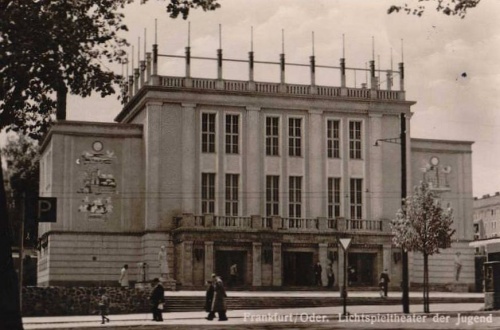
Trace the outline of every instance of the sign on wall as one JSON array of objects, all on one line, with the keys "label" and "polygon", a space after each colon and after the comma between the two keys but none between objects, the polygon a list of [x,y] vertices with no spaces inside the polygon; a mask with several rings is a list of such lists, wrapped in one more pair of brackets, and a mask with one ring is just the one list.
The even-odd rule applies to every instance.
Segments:
[{"label": "sign on wall", "polygon": [[38,203],[37,218],[39,223],[47,222],[52,223],[57,222],[57,198],[51,197],[38,197]]}]

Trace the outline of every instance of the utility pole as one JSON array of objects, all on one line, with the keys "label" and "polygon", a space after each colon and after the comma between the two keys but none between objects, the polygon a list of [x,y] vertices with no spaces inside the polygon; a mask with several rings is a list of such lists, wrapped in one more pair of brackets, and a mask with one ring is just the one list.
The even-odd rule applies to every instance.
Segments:
[{"label": "utility pole", "polygon": [[[400,120],[401,118],[401,133],[400,137],[401,155],[401,201],[403,207],[407,196],[407,172],[406,139],[406,117],[404,113],[401,113]],[[408,264],[408,254],[406,250],[402,247],[402,297],[403,313],[409,313],[409,287]]]}]

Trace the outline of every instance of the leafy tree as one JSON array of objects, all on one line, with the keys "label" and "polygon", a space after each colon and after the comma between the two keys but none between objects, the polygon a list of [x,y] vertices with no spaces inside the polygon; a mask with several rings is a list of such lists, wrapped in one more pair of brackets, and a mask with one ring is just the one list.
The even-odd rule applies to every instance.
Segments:
[{"label": "leafy tree", "polygon": [[455,231],[451,227],[453,221],[452,208],[443,209],[438,197],[434,192],[430,190],[428,183],[422,181],[420,185],[416,186],[413,195],[406,198],[402,207],[397,213],[395,219],[391,222],[391,226],[393,237],[393,244],[408,251],[422,252],[424,260],[424,275],[423,284],[424,312],[429,313],[429,289],[428,266],[428,257],[434,254],[439,253],[440,249],[444,249],[451,246],[451,238]]},{"label": "leafy tree", "polygon": [[[76,0],[1,0],[0,8],[0,130],[9,129],[21,132],[35,139],[40,139],[55,117],[59,120],[66,119],[66,97],[68,92],[84,97],[90,96],[94,91],[104,96],[115,93],[115,88],[121,77],[106,68],[106,63],[122,63],[125,57],[124,47],[128,43],[119,33],[128,29],[123,23],[121,9],[134,0],[102,0],[98,1]],[[10,227],[7,208],[5,188],[3,183],[0,187],[0,329],[10,329],[14,330],[23,328],[19,306],[19,290],[16,273],[13,266]],[[214,10],[220,6],[215,0],[169,0],[166,10],[174,18],[181,14],[183,18],[187,17],[190,9]],[[0,173],[0,182],[4,182],[3,169]]]},{"label": "leafy tree", "polygon": [[[38,142],[24,135],[13,135],[8,138],[6,146],[1,150],[2,156],[7,168],[5,174],[8,179],[16,212],[19,216],[24,213],[24,219],[19,218],[18,224],[14,224],[14,238],[19,237],[19,222],[25,220],[25,228],[24,245],[32,247],[36,246],[37,232],[37,228],[33,212],[29,212],[36,209],[36,198],[39,194],[39,147]],[[24,204],[26,210],[21,210]]]},{"label": "leafy tree", "polygon": [[[169,13],[171,18],[177,18],[181,14],[183,19],[187,18],[191,9],[195,9],[199,8],[205,11],[211,11],[221,7],[219,3],[216,2],[219,0],[169,0],[169,3],[166,8],[167,12]],[[149,0],[141,0],[142,3],[145,3]]]},{"label": "leafy tree", "polygon": [[474,8],[479,4],[481,0],[418,0],[419,5],[415,6],[409,6],[407,3],[403,6],[392,5],[388,10],[388,14],[395,12],[406,12],[407,14],[411,14],[419,16],[419,17],[423,15],[426,9],[426,4],[432,3],[436,10],[437,11],[449,16],[457,16],[461,18],[465,18],[468,9]]},{"label": "leafy tree", "polygon": [[[90,96],[94,91],[103,97],[115,93],[115,88],[122,77],[107,69],[106,63],[122,63],[126,59],[124,47],[128,45],[126,39],[120,36],[120,32],[128,30],[123,23],[124,14],[120,10],[134,0],[106,0],[96,1],[74,0],[14,0],[0,2],[0,75],[2,83],[0,87],[0,129],[7,127],[16,130],[22,130],[36,138],[43,133],[43,128],[51,123],[51,114],[56,110],[57,119],[66,120],[66,97],[68,92],[84,97]],[[190,9],[214,10],[220,7],[216,0],[169,0],[166,10],[173,19],[181,15],[184,19],[188,17]],[[143,4],[149,0],[140,0]]]}]

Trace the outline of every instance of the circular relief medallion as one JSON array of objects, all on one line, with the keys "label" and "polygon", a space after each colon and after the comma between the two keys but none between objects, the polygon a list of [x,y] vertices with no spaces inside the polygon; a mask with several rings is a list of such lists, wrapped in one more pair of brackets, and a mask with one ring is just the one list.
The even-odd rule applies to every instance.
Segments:
[{"label": "circular relief medallion", "polygon": [[102,142],[98,141],[94,141],[96,142],[93,142],[92,147],[94,151],[98,152],[102,151],[103,147],[103,146]]},{"label": "circular relief medallion", "polygon": [[431,157],[430,161],[431,165],[436,166],[439,164],[439,158],[434,156],[432,157]]}]

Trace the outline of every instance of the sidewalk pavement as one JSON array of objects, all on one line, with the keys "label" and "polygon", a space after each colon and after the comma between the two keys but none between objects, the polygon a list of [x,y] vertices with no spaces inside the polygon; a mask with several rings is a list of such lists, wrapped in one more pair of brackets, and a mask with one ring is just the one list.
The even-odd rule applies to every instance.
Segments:
[{"label": "sidewalk pavement", "polygon": [[[44,317],[24,317],[23,321],[25,329],[79,329],[152,327],[157,329],[160,324],[167,326],[187,326],[191,325],[197,328],[209,325],[230,328],[258,328],[258,326],[275,322],[284,324],[291,319],[304,325],[311,322],[311,326],[325,319],[333,325],[340,326],[339,316],[343,313],[343,306],[327,307],[301,308],[245,310],[231,310],[229,305],[228,315],[229,320],[225,322],[210,322],[205,319],[206,314],[200,305],[200,312],[174,312],[164,313],[164,323],[152,322],[150,313],[139,314],[109,315],[111,322],[101,325],[100,315]],[[452,320],[457,318],[457,313],[464,315],[492,315],[493,323],[491,329],[500,329],[500,312],[481,312],[484,303],[459,303],[431,304],[430,309],[433,317],[437,313],[451,316]],[[351,315],[364,314],[378,315],[391,314],[403,315],[401,305],[386,305],[352,306],[347,305],[347,310]],[[330,292],[231,292],[231,296],[298,296],[321,296],[335,294]],[[474,293],[445,293],[433,292],[430,297],[472,297],[478,296]],[[349,296],[368,297],[376,297],[378,292],[351,292]],[[422,305],[410,305],[410,315],[423,312]],[[192,292],[176,292],[177,295],[196,295]],[[401,293],[393,292],[390,297],[399,297]],[[410,296],[418,296],[420,292],[411,292]],[[354,324],[344,324],[349,329]],[[448,325],[457,323],[455,321],[449,321]],[[173,292],[167,292],[167,297]],[[431,325],[430,329],[436,328]]]},{"label": "sidewalk pavement", "polygon": [[[259,291],[232,291],[229,289],[226,290],[231,297],[340,297],[340,291]],[[456,292],[430,292],[429,294],[431,299],[434,298],[484,298],[484,293]],[[165,297],[196,296],[205,296],[206,292],[204,291],[165,291]],[[379,297],[379,291],[349,291],[348,296],[351,297]],[[409,297],[422,297],[423,295],[422,291],[409,291]],[[395,292],[389,292],[389,297],[401,297],[401,291],[397,291]]]}]

